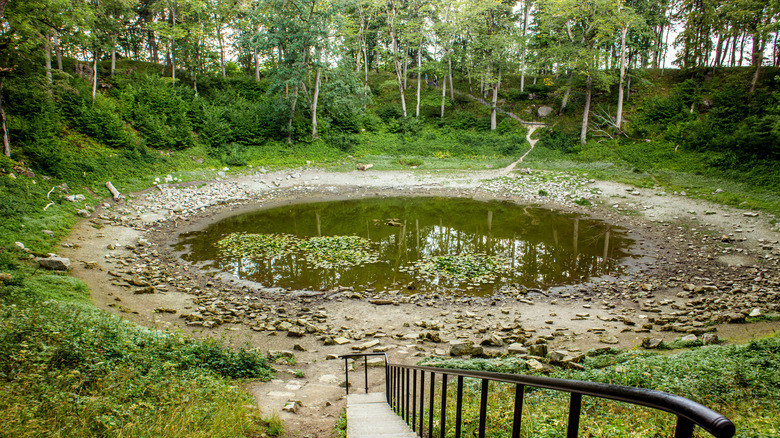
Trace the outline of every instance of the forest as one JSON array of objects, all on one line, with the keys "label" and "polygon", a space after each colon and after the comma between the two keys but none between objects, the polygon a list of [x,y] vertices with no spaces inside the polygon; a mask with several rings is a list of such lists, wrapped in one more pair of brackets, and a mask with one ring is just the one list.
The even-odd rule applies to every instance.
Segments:
[{"label": "forest", "polygon": [[[672,305],[675,315],[655,314],[615,333],[623,350],[600,345],[578,368],[556,368],[551,376],[640,386],[674,392],[726,413],[745,437],[780,434],[776,401],[780,393],[779,291],[780,139],[780,0],[0,0],[0,340],[0,436],[156,436],[251,437],[283,435],[332,436],[314,429],[317,424],[343,437],[340,394],[327,402],[328,416],[307,405],[287,427],[279,416],[257,409],[270,379],[318,379],[326,353],[342,353],[330,337],[305,331],[326,320],[335,331],[354,324],[352,316],[336,321],[340,307],[380,302],[372,311],[426,311],[433,322],[454,316],[438,306],[499,318],[521,306],[523,315],[543,310],[545,325],[563,306],[584,306],[593,325],[630,319],[598,313],[616,307],[605,299],[533,298],[527,290],[513,302],[485,297],[454,302],[436,295],[405,303],[413,286],[395,295],[349,290],[332,302],[282,296],[254,306],[234,301],[248,290],[181,268],[181,259],[159,268],[168,241],[144,237],[163,222],[176,234],[179,226],[234,207],[233,191],[257,204],[281,196],[330,195],[328,183],[347,193],[428,193],[461,186],[458,196],[483,195],[594,216],[645,236],[643,251],[659,264],[589,294],[622,298],[632,310]],[[190,321],[193,306],[214,309],[216,297],[264,321],[244,331],[263,342],[237,342],[240,323]],[[624,435],[625,410],[593,408],[621,436],[667,436],[663,418],[644,413],[636,423],[647,430]],[[727,346],[704,346],[700,334],[733,325],[721,313],[730,310],[748,335]],[[439,365],[510,372],[531,372],[524,360],[508,357]],[[96,241],[102,245],[61,273],[43,268],[38,261],[60,253],[83,251]],[[662,347],[681,355],[640,351],[646,331],[663,340]],[[549,426],[558,420],[539,417],[530,436],[559,436]],[[432,358],[437,332],[427,338],[404,339]],[[188,302],[149,307],[144,301],[171,297],[178,290]],[[545,338],[539,325],[538,344],[563,342],[555,332]],[[302,340],[271,324],[285,318]],[[388,233],[406,232],[406,224],[390,218]],[[672,319],[690,310],[692,328]],[[547,411],[548,398],[531,398],[529,403]],[[267,351],[269,339],[294,351]],[[159,278],[148,282],[139,275],[160,268]],[[619,188],[617,196],[596,189],[610,183]],[[720,263],[721,258],[750,261],[735,265]],[[651,208],[668,202],[667,216]],[[683,341],[684,329],[701,338]]]}]

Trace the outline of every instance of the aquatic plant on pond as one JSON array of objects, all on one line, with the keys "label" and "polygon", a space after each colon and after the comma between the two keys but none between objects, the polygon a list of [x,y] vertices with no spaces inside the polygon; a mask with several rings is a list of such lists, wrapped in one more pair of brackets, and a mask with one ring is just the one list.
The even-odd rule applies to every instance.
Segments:
[{"label": "aquatic plant on pond", "polygon": [[322,268],[330,268],[336,266],[357,266],[369,263],[376,263],[379,259],[379,254],[370,240],[356,236],[327,236],[325,237],[314,237],[298,242],[298,249],[303,252],[306,258],[312,265]]},{"label": "aquatic plant on pond", "polygon": [[229,256],[239,257],[262,258],[274,257],[288,254],[295,249],[297,239],[293,236],[281,234],[257,234],[233,233],[217,242],[217,244],[222,252]]},{"label": "aquatic plant on pond", "polygon": [[430,277],[435,276],[457,281],[467,281],[473,283],[488,283],[496,280],[499,276],[507,271],[507,262],[501,258],[484,254],[460,254],[454,255],[437,256],[422,260],[414,264],[414,267],[419,274]]}]

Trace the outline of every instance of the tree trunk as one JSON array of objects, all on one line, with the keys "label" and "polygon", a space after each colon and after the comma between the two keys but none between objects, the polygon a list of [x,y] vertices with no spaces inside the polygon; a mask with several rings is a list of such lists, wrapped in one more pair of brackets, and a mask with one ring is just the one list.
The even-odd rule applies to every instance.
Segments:
[{"label": "tree trunk", "polygon": [[3,154],[10,159],[11,155],[11,150],[9,138],[7,128],[6,117],[4,109],[2,103],[2,91],[4,83],[0,80],[0,132],[2,136],[3,150]]},{"label": "tree trunk", "polygon": [[448,72],[449,78],[450,94],[450,98],[453,99],[455,98],[454,91],[454,84],[452,72],[452,65],[451,52],[450,50],[450,55],[448,58]]},{"label": "tree trunk", "polygon": [[4,17],[4,11],[9,0],[0,0],[0,18]]},{"label": "tree trunk", "polygon": [[567,86],[564,95],[562,99],[561,107],[559,111],[559,115],[562,114],[567,105],[570,94],[573,75],[573,72],[569,72],[569,77],[567,81]]},{"label": "tree trunk", "polygon": [[623,107],[624,91],[625,69],[625,61],[626,39],[628,28],[624,27],[621,32],[621,40],[620,63],[620,73],[618,93],[618,101],[616,123],[618,130],[622,131],[622,117]]},{"label": "tree trunk", "polygon": [[761,66],[763,62],[764,52],[764,42],[762,38],[758,35],[753,35],[753,52],[752,56],[753,60],[753,64],[755,67],[755,71],[751,83],[750,93],[753,94],[755,91],[758,79],[759,79]]},{"label": "tree trunk", "polygon": [[45,59],[45,72],[47,80],[50,85],[53,83],[52,74],[52,44],[50,35],[46,34],[46,46],[44,51]]},{"label": "tree trunk", "polygon": [[288,119],[287,129],[288,131],[287,143],[292,145],[293,121],[296,107],[297,103],[298,91],[298,85],[296,84],[293,88],[293,93],[290,112]]},{"label": "tree trunk", "polygon": [[97,84],[98,80],[97,69],[98,55],[99,51],[96,49],[94,54],[93,69],[93,73],[92,96],[92,103],[94,104],[96,97]]},{"label": "tree trunk", "polygon": [[226,76],[225,61],[225,54],[223,38],[221,27],[218,31],[218,40],[220,53],[220,57],[221,73],[223,78],[227,77]]},{"label": "tree trunk", "polygon": [[116,66],[116,37],[115,35],[112,39],[111,58],[111,73],[110,71],[111,76],[115,76]]},{"label": "tree trunk", "polygon": [[54,46],[55,44],[55,50],[57,62],[57,66],[60,71],[63,71],[62,56],[62,50],[60,44],[59,38],[57,33],[55,32],[53,36]]},{"label": "tree trunk", "polygon": [[497,107],[498,93],[501,83],[501,70],[499,67],[498,72],[498,78],[496,83],[493,89],[493,95],[491,109],[491,130],[495,130],[497,127]]},{"label": "tree trunk", "polygon": [[417,79],[416,102],[416,113],[415,117],[419,118],[420,114],[421,94],[421,79],[422,75],[421,60],[421,55],[423,43],[422,37],[420,40],[420,44],[418,48],[417,59]]},{"label": "tree trunk", "polygon": [[584,108],[582,124],[580,139],[581,144],[584,145],[587,143],[587,137],[589,118],[589,114],[591,101],[592,83],[592,77],[589,75],[587,79],[586,91],[585,108]]},{"label": "tree trunk", "polygon": [[320,89],[321,75],[321,68],[317,68],[316,75],[314,83],[314,92],[311,109],[312,111],[312,139],[316,140],[319,138],[318,131],[317,112],[318,98]]},{"label": "tree trunk", "polygon": [[148,33],[148,39],[150,54],[152,60],[154,64],[159,64],[159,57],[157,41],[155,35],[154,31],[150,30]]},{"label": "tree trunk", "polygon": [[739,37],[736,33],[733,37],[730,62],[730,67],[734,67],[736,63],[736,50]]},{"label": "tree trunk", "polygon": [[530,0],[524,0],[523,11],[523,19],[522,38],[521,61],[521,74],[520,91],[524,92],[525,79],[526,57],[526,45],[527,25],[529,12]]},{"label": "tree trunk", "polygon": [[255,81],[259,81],[260,79],[260,67],[259,54],[257,49],[255,49],[253,53],[254,65],[254,75]]},{"label": "tree trunk", "polygon": [[442,85],[442,98],[441,105],[440,118],[443,119],[444,117],[445,112],[446,94],[446,75],[443,79],[444,83]]}]

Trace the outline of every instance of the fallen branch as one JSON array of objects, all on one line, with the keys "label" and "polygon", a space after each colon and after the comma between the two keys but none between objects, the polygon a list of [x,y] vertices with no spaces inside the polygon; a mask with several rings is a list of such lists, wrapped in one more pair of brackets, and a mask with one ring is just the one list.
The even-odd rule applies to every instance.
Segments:
[{"label": "fallen branch", "polygon": [[116,189],[110,181],[105,184],[108,189],[111,193],[115,202],[120,200],[121,196],[120,192]]},{"label": "fallen branch", "polygon": [[54,202],[50,202],[50,203],[46,205],[43,209],[43,211],[46,211],[50,206],[54,205]]}]

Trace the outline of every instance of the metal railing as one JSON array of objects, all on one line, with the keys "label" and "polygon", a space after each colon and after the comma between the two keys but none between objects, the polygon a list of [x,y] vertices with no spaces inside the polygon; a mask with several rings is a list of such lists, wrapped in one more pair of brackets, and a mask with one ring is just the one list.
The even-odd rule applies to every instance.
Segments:
[{"label": "metal railing", "polygon": [[[387,363],[386,353],[361,353],[341,356],[345,361],[346,370],[347,359],[364,357],[371,356],[384,355],[386,364],[385,377],[386,396],[389,404],[419,436],[434,437],[434,408],[438,402],[440,418],[438,424],[441,438],[445,437],[447,419],[447,386],[450,377],[456,377],[455,414],[455,438],[461,438],[463,422],[462,414],[463,410],[464,377],[479,379],[481,384],[478,427],[476,431],[478,438],[485,438],[489,387],[491,381],[515,384],[515,396],[511,438],[519,438],[522,419],[524,393],[527,387],[547,389],[570,393],[567,429],[567,438],[577,437],[579,432],[580,416],[583,395],[618,401],[671,413],[677,417],[674,438],[689,438],[693,436],[694,427],[698,426],[716,438],[732,438],[735,433],[735,425],[724,416],[698,403],[680,396],[648,389],[610,384],[526,375],[475,371],[404,365]],[[366,365],[366,392],[368,392],[368,377]],[[426,388],[427,392],[427,412],[426,407]]]}]

